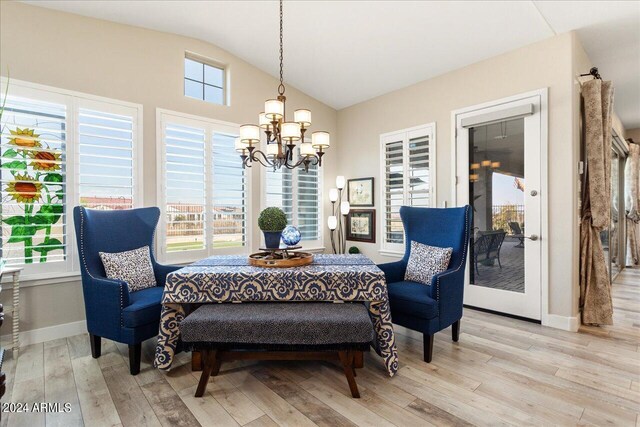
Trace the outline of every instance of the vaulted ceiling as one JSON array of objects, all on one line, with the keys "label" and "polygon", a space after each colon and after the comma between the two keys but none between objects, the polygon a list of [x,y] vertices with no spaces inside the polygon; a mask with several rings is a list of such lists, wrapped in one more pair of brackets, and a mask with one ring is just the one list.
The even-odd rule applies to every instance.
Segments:
[{"label": "vaulted ceiling", "polygon": [[[598,66],[603,77],[612,80],[616,88],[616,111],[627,128],[640,127],[640,2],[590,1],[518,1],[504,2],[482,1],[465,2],[447,1],[285,1],[285,79],[290,84],[336,109],[340,109],[435,76],[567,31],[576,30],[591,60]],[[278,74],[277,52],[278,34],[278,5],[274,1],[26,1],[31,4],[103,19],[202,39],[221,47],[274,76]]]}]

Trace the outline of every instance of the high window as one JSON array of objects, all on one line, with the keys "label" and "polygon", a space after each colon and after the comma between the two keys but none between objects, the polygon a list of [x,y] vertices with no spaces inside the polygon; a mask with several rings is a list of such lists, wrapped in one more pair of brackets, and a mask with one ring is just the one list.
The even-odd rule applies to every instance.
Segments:
[{"label": "high window", "polygon": [[244,252],[247,245],[248,186],[248,177],[234,148],[234,141],[238,133],[238,126],[203,118],[160,110],[158,116],[161,153],[159,184],[159,199],[162,211],[160,251],[166,261],[187,262],[215,254]]},{"label": "high window", "polygon": [[1,121],[0,156],[0,181],[2,196],[0,248],[2,257],[11,265],[25,265],[28,277],[45,273],[68,273],[78,270],[71,212],[73,206],[82,205],[97,209],[122,209],[134,207],[139,203],[139,186],[137,145],[141,138],[142,106],[11,80]]},{"label": "high window", "polygon": [[435,124],[421,126],[381,135],[381,158],[383,182],[382,189],[383,210],[382,233],[382,251],[397,253],[404,253],[404,232],[399,213],[400,206],[432,207],[434,202],[433,195],[434,182],[435,138]]},{"label": "high window", "polygon": [[184,60],[184,94],[186,96],[221,105],[225,105],[225,71],[224,67],[206,61],[194,56],[187,55]]}]

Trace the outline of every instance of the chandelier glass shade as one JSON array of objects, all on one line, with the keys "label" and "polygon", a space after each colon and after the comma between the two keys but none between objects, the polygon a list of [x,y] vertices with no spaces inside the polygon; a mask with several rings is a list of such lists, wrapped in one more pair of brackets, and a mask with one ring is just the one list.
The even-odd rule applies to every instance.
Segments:
[{"label": "chandelier glass shade", "polygon": [[[280,83],[278,87],[278,96],[274,99],[265,100],[264,111],[258,115],[258,125],[252,124],[245,124],[240,127],[240,135],[235,142],[235,149],[240,155],[244,167],[251,167],[255,161],[266,167],[272,167],[274,171],[284,167],[290,169],[303,166],[306,172],[310,165],[322,166],[322,157],[330,145],[330,133],[323,131],[316,131],[311,133],[311,142],[305,141],[305,135],[312,123],[311,111],[307,109],[294,110],[293,121],[287,121],[285,89],[283,77],[283,1],[280,0]],[[262,133],[264,133],[266,145],[261,148]]]}]

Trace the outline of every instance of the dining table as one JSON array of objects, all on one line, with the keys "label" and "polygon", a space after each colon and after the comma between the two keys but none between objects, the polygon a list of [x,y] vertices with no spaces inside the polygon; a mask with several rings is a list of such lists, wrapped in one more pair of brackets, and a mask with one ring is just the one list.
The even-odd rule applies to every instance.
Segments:
[{"label": "dining table", "polygon": [[363,254],[315,254],[313,262],[305,266],[286,268],[260,267],[249,265],[247,255],[219,255],[206,258],[168,274],[163,294],[160,324],[154,364],[159,370],[170,370],[180,341],[180,323],[189,313],[202,304],[257,302],[317,302],[321,301],[338,303],[351,302],[362,302],[367,305],[376,336],[371,345],[383,361],[389,377],[398,371],[398,357],[384,272]]}]

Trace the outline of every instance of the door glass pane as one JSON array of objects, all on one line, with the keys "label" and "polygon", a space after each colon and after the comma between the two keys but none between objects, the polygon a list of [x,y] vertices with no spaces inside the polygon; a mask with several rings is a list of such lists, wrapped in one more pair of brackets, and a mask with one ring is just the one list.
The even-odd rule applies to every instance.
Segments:
[{"label": "door glass pane", "polygon": [[516,119],[471,128],[469,134],[469,199],[473,209],[473,230],[471,244],[470,284],[521,293],[525,291],[524,260],[526,241],[524,237],[526,232],[524,197],[526,186],[524,162],[524,119]]}]

